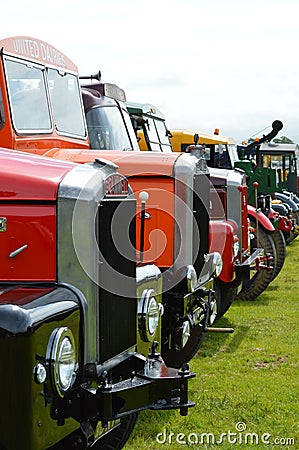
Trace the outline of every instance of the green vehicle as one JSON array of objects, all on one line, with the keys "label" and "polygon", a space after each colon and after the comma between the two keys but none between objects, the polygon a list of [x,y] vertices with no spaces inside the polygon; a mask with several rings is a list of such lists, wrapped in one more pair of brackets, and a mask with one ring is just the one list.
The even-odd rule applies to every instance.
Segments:
[{"label": "green vehicle", "polygon": [[299,147],[295,144],[277,144],[270,142],[282,128],[282,123],[277,120],[272,123],[272,130],[268,135],[264,136],[258,141],[253,142],[246,146],[238,146],[238,153],[229,149],[227,154],[229,163],[234,162],[234,166],[243,169],[247,176],[249,191],[249,199],[250,203],[254,203],[255,199],[254,186],[258,182],[258,203],[260,208],[267,212],[273,209],[281,215],[291,215],[293,219],[293,227],[281,220],[276,226],[283,231],[286,238],[287,244],[299,234],[299,201],[298,194],[297,160],[296,155]]}]

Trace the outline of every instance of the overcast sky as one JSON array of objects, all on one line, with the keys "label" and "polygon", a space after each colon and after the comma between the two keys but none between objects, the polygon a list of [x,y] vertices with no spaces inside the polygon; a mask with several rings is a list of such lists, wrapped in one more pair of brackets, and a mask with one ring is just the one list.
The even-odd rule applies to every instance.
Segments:
[{"label": "overcast sky", "polygon": [[91,74],[101,70],[102,80],[117,84],[125,90],[129,101],[155,104],[164,114],[169,128],[182,128],[213,133],[214,128],[219,128],[222,134],[232,136],[239,142],[263,130],[259,135],[270,131],[270,126],[275,118],[281,120],[285,126],[278,136],[285,135],[299,143],[299,0],[93,0],[54,0],[45,2],[41,0],[7,0],[1,4],[1,18],[0,39],[18,35],[26,35],[44,40],[56,47],[74,61],[82,75]]}]

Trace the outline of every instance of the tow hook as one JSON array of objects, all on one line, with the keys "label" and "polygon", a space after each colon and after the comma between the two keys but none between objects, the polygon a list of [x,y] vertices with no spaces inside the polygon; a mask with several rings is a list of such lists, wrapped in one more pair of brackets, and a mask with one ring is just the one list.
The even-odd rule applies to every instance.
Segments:
[{"label": "tow hook", "polygon": [[270,265],[271,261],[274,259],[272,255],[268,253],[265,255],[266,263],[267,264],[262,264],[259,260],[257,263],[257,270],[263,269],[268,271],[272,271],[273,270],[273,266]]},{"label": "tow hook", "polygon": [[[230,327],[212,327],[208,325],[209,319],[209,313],[206,317],[204,328],[204,332],[211,332],[228,333],[233,333],[234,331],[234,329]],[[209,307],[209,304],[208,305]]]},{"label": "tow hook", "polygon": [[234,328],[230,327],[206,327],[205,330],[205,332],[211,332],[228,333],[232,333],[234,332]]}]

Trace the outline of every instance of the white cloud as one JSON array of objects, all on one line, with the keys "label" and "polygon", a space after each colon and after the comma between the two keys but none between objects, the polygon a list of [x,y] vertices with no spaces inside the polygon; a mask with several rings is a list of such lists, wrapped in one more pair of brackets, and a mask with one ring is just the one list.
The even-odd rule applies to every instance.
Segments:
[{"label": "white cloud", "polygon": [[16,35],[29,35],[48,41],[70,57],[78,66],[81,74],[91,74],[101,69],[104,80],[115,83],[126,89],[128,100],[153,103],[162,111],[171,127],[195,128],[202,131],[211,131],[216,127],[240,140],[264,128],[277,118],[284,122],[283,133],[299,142],[299,90],[298,83],[299,62],[296,52],[299,35],[297,23],[299,12],[298,0],[246,0],[241,2],[236,0],[162,0],[145,1],[141,0],[107,0],[83,2],[78,0],[59,2],[55,0],[50,2],[15,0],[2,6],[1,38]]}]

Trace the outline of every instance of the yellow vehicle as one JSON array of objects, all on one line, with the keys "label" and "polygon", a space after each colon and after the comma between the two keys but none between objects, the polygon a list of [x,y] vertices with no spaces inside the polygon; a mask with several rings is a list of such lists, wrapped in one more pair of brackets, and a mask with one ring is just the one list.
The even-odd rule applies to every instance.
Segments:
[{"label": "yellow vehicle", "polygon": [[[187,147],[194,144],[194,131],[186,130],[177,130],[170,130],[171,135],[170,139],[172,146],[173,151],[180,152],[185,152]],[[217,128],[214,133],[215,134],[210,134],[201,132],[197,133],[198,139],[198,145],[211,145],[220,144],[227,145],[229,144],[236,145],[236,142],[231,138],[224,136],[219,135]]]}]

